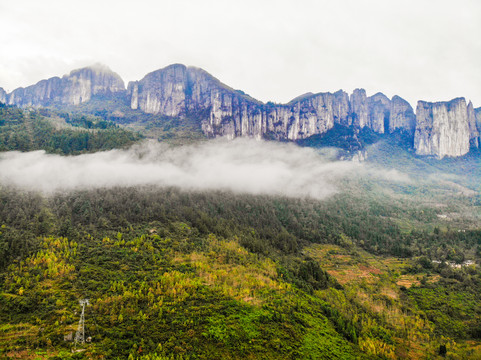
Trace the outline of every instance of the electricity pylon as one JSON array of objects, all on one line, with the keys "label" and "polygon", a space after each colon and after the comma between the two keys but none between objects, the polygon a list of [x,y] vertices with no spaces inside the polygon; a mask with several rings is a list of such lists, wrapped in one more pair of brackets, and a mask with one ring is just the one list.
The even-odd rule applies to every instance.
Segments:
[{"label": "electricity pylon", "polygon": [[78,329],[75,336],[75,344],[80,343],[84,344],[85,342],[85,306],[90,304],[88,299],[83,299],[78,302],[82,306],[82,310],[79,322]]}]

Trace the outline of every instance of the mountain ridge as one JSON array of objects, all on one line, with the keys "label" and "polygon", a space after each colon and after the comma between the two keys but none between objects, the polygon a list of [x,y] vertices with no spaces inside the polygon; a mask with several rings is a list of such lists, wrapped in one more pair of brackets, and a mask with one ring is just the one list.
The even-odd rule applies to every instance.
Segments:
[{"label": "mountain ridge", "polygon": [[18,88],[9,93],[0,88],[0,102],[21,107],[35,107],[77,105],[91,100],[94,95],[101,95],[105,97],[120,95],[131,109],[150,114],[158,114],[170,117],[182,117],[193,114],[199,118],[203,133],[208,137],[225,136],[232,139],[239,136],[295,141],[326,133],[337,124],[353,127],[357,131],[366,127],[379,134],[401,131],[411,135],[416,154],[441,158],[445,156],[462,156],[474,148],[479,148],[481,127],[481,108],[474,109],[472,102],[466,103],[465,98],[457,98],[450,101],[434,102],[419,101],[415,112],[411,105],[396,94],[390,99],[380,92],[368,97],[365,90],[361,88],[355,89],[351,95],[341,89],[335,92],[305,93],[284,104],[264,103],[238,90],[233,89],[201,68],[179,64],[173,64],[146,74],[141,80],[129,82],[127,88],[120,76],[105,65],[95,64],[89,67],[73,70],[67,75],[46,79],[25,88]]}]

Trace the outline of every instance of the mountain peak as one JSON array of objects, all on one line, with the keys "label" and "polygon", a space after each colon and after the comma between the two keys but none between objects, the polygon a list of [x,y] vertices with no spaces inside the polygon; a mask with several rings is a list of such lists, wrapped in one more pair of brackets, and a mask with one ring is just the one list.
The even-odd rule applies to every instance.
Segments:
[{"label": "mountain peak", "polygon": [[16,89],[6,96],[8,104],[24,107],[25,106],[33,106],[35,107],[65,104],[76,105],[90,100],[93,95],[102,94],[110,94],[125,91],[124,83],[121,77],[105,65],[98,63],[82,68],[72,70],[69,74],[62,77],[54,77],[40,81],[34,85],[23,88]]},{"label": "mountain peak", "polygon": [[119,88],[125,89],[124,83],[122,79],[118,74],[111,70],[108,66],[101,63],[94,63],[94,64],[81,68],[72,70],[68,75],[64,75],[64,78],[68,79],[77,76],[88,78],[93,82],[97,81],[101,79],[105,80],[106,78],[110,78],[111,82],[115,83],[115,87],[118,89]]},{"label": "mountain peak", "polygon": [[95,63],[81,68],[75,69],[70,72],[70,75],[78,72],[87,70],[91,70],[97,73],[114,73],[108,66],[102,63],[98,62]]}]

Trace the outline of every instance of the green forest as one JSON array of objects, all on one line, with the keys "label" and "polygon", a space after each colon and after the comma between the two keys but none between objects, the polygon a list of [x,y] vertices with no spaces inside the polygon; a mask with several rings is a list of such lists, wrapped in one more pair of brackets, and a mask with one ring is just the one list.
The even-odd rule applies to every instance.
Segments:
[{"label": "green forest", "polygon": [[[399,183],[368,176],[341,180],[341,191],[324,200],[233,193],[226,191],[188,191],[173,187],[142,186],[89,189],[43,194],[0,185],[0,358],[45,359],[455,359],[481,359],[481,194],[466,195],[458,190],[460,186],[478,190],[479,156],[470,154],[465,159],[438,161],[414,157],[403,145],[402,136],[392,140],[361,133],[359,140],[369,151],[370,166],[383,165],[383,152],[396,158],[395,165],[419,181]],[[3,105],[0,109],[0,151],[29,151],[42,149],[50,153],[71,155],[127,147],[144,137],[101,116],[41,109],[27,111]],[[469,174],[452,182],[420,181],[441,171],[451,172],[451,176]],[[74,341],[82,310],[79,301],[85,300],[85,343]],[[175,120],[164,118],[163,134],[176,131]],[[182,128],[180,138],[196,139],[187,126]]]},{"label": "green forest", "polygon": [[54,153],[67,155],[107,150],[131,145],[142,138],[140,134],[125,130],[112,122],[103,120],[89,115],[79,115],[64,113],[57,113],[43,109],[33,109],[25,110],[5,105],[0,102],[0,151],[25,151],[44,150],[49,153]]}]

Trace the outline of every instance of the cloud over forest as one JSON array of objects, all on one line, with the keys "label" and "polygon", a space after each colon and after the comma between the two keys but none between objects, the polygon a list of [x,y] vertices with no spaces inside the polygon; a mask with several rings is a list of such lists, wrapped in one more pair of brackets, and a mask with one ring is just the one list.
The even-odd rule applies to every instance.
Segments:
[{"label": "cloud over forest", "polygon": [[[186,190],[221,190],[252,194],[284,195],[291,197],[309,197],[321,199],[331,195],[339,190],[337,183],[344,177],[365,172],[365,167],[358,163],[334,160],[331,153],[289,144],[240,139],[232,141],[220,139],[203,143],[178,147],[171,147],[153,142],[147,142],[135,146],[128,150],[115,150],[75,156],[64,156],[47,154],[43,151],[0,153],[0,183],[14,186],[29,190],[36,190],[48,193],[59,191],[119,186],[136,186],[145,185],[174,186]],[[391,172],[385,174],[389,178],[397,176]]]}]

